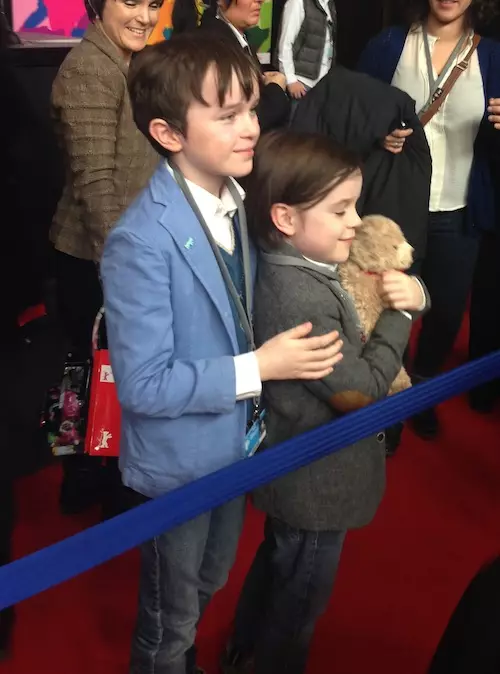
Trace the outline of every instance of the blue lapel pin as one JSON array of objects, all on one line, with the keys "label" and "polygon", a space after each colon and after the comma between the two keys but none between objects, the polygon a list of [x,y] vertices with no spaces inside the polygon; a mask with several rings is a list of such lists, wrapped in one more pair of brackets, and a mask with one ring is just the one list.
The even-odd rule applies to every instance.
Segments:
[{"label": "blue lapel pin", "polygon": [[188,250],[190,250],[194,245],[194,239],[190,237],[186,242],[184,245],[184,247]]}]

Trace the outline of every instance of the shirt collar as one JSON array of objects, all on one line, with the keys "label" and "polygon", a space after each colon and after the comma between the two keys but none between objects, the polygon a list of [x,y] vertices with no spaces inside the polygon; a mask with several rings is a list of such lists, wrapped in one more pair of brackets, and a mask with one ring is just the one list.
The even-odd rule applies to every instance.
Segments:
[{"label": "shirt collar", "polygon": [[245,36],[232,24],[224,17],[219,14],[217,14],[216,18],[224,22],[228,25],[235,35],[238,41],[243,48],[248,48],[249,46],[248,42]]},{"label": "shirt collar", "polygon": [[[226,185],[224,185],[220,198],[214,195],[186,178],[186,182],[197,205],[208,224],[215,217],[220,217],[229,216],[231,219],[237,211],[237,205],[231,193]],[[235,179],[228,177],[236,188],[242,200],[245,198],[245,192]],[[168,161],[166,161],[167,168],[171,175],[175,178],[171,167]]]},{"label": "shirt collar", "polygon": [[320,267],[326,268],[333,272],[337,272],[338,266],[336,263],[332,264],[320,262],[306,257],[307,256],[303,256],[304,259]]}]

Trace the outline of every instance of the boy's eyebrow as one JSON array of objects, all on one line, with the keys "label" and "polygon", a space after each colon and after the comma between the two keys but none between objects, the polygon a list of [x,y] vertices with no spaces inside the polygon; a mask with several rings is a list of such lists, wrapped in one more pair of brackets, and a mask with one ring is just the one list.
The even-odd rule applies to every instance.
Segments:
[{"label": "boy's eyebrow", "polygon": [[256,105],[259,103],[260,97],[258,96],[254,96],[247,100],[247,99],[243,98],[238,102],[231,104],[227,104],[225,101],[222,106],[222,110],[226,111],[231,110],[235,110],[239,108],[246,103],[250,102]]}]

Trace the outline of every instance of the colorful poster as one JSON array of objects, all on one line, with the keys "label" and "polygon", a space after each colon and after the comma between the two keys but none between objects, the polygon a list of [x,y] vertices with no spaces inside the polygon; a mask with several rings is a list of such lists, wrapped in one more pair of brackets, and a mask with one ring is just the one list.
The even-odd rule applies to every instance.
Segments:
[{"label": "colorful poster", "polygon": [[[12,0],[13,25],[15,32],[35,32],[70,37],[81,37],[89,23],[84,6],[83,0]],[[251,43],[261,54],[266,55],[270,52],[271,44],[272,0],[265,0],[262,7],[259,25],[248,31],[248,38]],[[172,26],[172,11],[174,0],[165,0],[160,13],[160,19],[150,39],[151,44],[170,37]]]},{"label": "colorful poster", "polygon": [[81,37],[89,23],[84,6],[83,0],[12,0],[13,29],[17,32],[36,32],[68,37]]}]

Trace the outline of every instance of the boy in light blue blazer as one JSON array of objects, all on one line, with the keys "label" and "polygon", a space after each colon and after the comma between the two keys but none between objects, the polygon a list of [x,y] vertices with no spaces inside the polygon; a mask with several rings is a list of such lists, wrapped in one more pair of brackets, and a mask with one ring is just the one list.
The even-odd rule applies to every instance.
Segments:
[{"label": "boy in light blue blazer", "polygon": [[[185,34],[144,50],[131,64],[129,84],[134,116],[138,127],[165,158],[146,189],[129,208],[107,240],[101,265],[112,366],[122,407],[121,469],[123,481],[138,502],[153,498],[243,458],[256,447],[247,431],[260,423],[259,401],[262,383],[269,380],[318,379],[330,373],[341,356],[337,333],[308,337],[313,325],[305,324],[279,335],[255,351],[251,318],[255,258],[247,236],[243,191],[233,178],[245,176],[252,170],[253,150],[260,134],[255,111],[259,97],[259,72],[239,48],[211,36]],[[132,646],[130,674],[191,674],[197,672],[194,645],[197,624],[212,595],[225,584],[236,550],[244,515],[243,497],[170,531],[143,545],[138,619]]]}]

